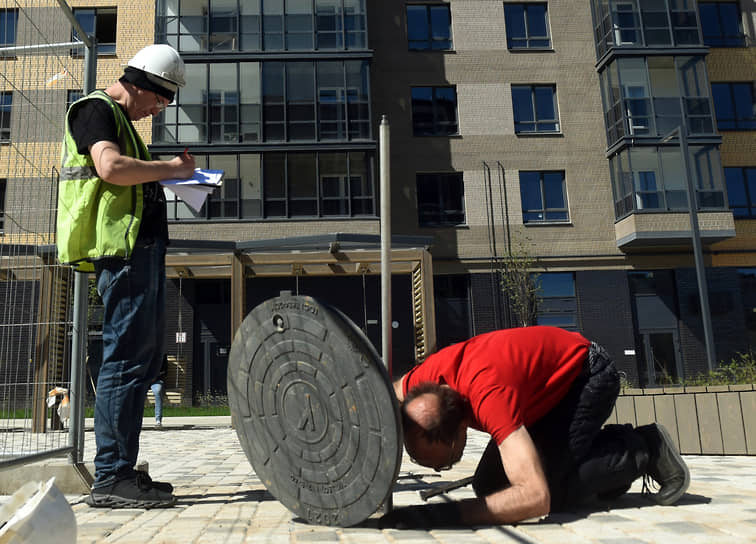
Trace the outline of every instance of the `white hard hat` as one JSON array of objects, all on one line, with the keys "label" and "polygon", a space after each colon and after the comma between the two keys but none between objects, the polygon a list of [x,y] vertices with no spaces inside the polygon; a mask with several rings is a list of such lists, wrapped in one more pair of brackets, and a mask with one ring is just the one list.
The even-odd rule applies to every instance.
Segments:
[{"label": "white hard hat", "polygon": [[0,507],[0,544],[24,544],[50,542],[75,544],[77,534],[77,527],[74,512],[65,497],[54,484],[54,477],[45,482],[28,482],[15,492],[9,500]]},{"label": "white hard hat", "polygon": [[178,52],[168,44],[155,44],[143,48],[130,59],[127,65],[145,72],[149,80],[175,93],[177,88],[185,86],[185,65]]}]

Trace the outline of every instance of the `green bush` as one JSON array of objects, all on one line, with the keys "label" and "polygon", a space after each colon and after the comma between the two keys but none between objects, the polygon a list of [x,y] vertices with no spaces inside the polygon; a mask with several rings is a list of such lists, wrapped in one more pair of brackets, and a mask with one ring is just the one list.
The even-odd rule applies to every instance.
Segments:
[{"label": "green bush", "polygon": [[683,380],[683,384],[689,386],[749,384],[756,383],[756,353],[751,351],[747,353],[737,353],[734,359],[728,363],[723,363],[713,370],[688,379]]}]

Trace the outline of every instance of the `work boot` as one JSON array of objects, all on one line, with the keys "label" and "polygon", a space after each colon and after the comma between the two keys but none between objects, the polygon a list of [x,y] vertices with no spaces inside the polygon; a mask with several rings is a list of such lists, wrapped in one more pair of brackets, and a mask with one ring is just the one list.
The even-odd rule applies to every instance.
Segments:
[{"label": "work boot", "polygon": [[148,472],[143,470],[135,469],[136,477],[138,484],[142,487],[151,487],[157,489],[162,492],[167,493],[173,493],[173,486],[167,482],[163,482],[152,480]]},{"label": "work boot", "polygon": [[92,489],[90,495],[84,500],[90,507],[107,508],[142,508],[147,509],[172,507],[176,502],[176,498],[172,493],[161,490],[149,484],[142,478],[131,477],[114,481],[108,485]]},{"label": "work boot", "polygon": [[644,478],[644,491],[648,489],[646,477],[650,476],[659,486],[659,490],[650,496],[656,503],[662,505],[671,505],[677,502],[687,489],[690,482],[690,473],[667,430],[662,425],[654,423],[636,428],[648,445],[650,455],[647,472]]}]

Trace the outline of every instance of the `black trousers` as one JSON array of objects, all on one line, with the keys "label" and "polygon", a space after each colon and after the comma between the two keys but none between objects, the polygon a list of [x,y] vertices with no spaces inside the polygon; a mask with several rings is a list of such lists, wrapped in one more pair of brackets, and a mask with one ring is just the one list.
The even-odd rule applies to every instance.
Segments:
[{"label": "black trousers", "polygon": [[[648,460],[648,448],[641,435],[628,425],[604,425],[613,408],[620,389],[619,376],[613,361],[602,347],[592,342],[581,374],[576,378],[565,397],[546,415],[527,428],[541,458],[550,490],[552,511],[564,510],[596,496],[612,496],[624,493],[634,480],[645,473]],[[497,444],[491,439],[474,474],[473,488],[478,496],[485,496],[510,484],[503,467]]]}]

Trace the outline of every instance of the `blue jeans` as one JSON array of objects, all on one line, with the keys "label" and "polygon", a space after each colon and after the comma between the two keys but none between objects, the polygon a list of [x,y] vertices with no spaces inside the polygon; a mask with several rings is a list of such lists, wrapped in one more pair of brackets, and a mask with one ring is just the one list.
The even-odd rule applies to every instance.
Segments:
[{"label": "blue jeans", "polygon": [[138,453],[144,406],[148,389],[158,375],[162,364],[165,322],[165,245],[161,242],[146,245],[137,245],[130,259],[112,258],[101,259],[95,263],[97,289],[104,304],[103,333],[103,359],[98,378],[94,422],[96,445],[94,488],[109,485],[120,479],[133,477]]},{"label": "blue jeans", "polygon": [[155,421],[159,423],[162,421],[162,396],[164,385],[162,381],[157,381],[150,386],[153,393],[155,404]]}]

